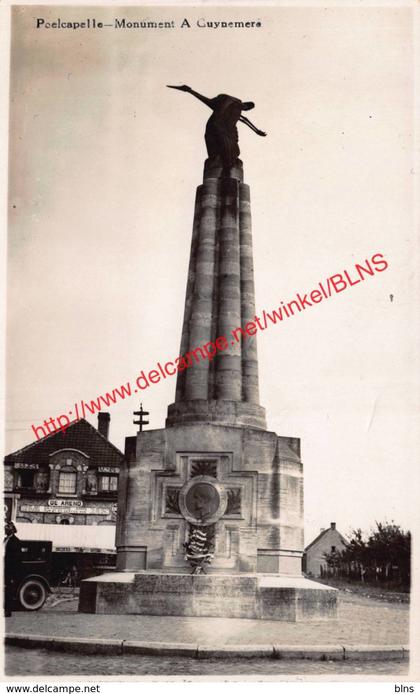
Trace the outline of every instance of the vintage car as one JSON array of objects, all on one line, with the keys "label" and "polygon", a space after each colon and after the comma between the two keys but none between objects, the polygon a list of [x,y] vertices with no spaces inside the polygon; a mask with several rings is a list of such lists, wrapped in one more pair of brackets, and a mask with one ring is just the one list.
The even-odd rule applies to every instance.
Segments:
[{"label": "vintage car", "polygon": [[32,611],[39,610],[44,604],[48,594],[51,593],[50,582],[52,542],[46,541],[37,541],[21,540],[21,562],[16,566],[15,584],[16,588],[14,597],[16,605],[25,610]]}]

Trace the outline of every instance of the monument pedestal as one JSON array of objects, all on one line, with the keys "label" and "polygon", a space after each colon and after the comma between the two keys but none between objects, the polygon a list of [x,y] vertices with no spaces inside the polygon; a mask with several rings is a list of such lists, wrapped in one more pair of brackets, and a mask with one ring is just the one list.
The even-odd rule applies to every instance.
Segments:
[{"label": "monument pedestal", "polygon": [[[279,437],[272,432],[247,427],[200,423],[144,432],[134,438],[132,459],[127,461],[120,472],[116,542],[117,548],[117,570],[135,571],[146,569],[179,572],[190,568],[185,559],[185,546],[193,525],[212,535],[213,557],[205,571],[209,573],[225,572],[242,573],[258,572],[300,576],[303,547],[303,474],[298,439]],[[209,499],[200,500],[200,493],[208,494]],[[209,515],[201,518],[202,511],[209,511]],[[194,495],[196,486],[199,494],[198,500]],[[203,508],[195,509],[202,500]]]},{"label": "monument pedestal", "polygon": [[[82,581],[79,611],[94,613],[203,616],[296,621],[332,619],[336,616],[337,591],[301,577],[301,561],[303,549],[303,476],[298,439],[281,437],[272,432],[244,427],[200,423],[144,432],[127,441],[126,461],[120,473],[117,536],[117,572]],[[212,534],[213,559],[205,568],[206,574],[192,575],[185,548],[193,526]],[[206,492],[207,485],[219,499],[210,498],[210,518],[198,519],[194,489]]]}]

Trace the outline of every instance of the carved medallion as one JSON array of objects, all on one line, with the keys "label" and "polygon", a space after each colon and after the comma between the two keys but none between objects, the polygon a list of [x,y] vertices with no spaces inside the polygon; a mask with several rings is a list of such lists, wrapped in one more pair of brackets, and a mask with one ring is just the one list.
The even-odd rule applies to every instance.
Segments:
[{"label": "carved medallion", "polygon": [[211,477],[202,475],[193,478],[180,490],[179,497],[179,506],[181,513],[187,521],[195,525],[209,525],[215,523],[225,513],[227,505],[227,495],[223,485],[216,481]]}]

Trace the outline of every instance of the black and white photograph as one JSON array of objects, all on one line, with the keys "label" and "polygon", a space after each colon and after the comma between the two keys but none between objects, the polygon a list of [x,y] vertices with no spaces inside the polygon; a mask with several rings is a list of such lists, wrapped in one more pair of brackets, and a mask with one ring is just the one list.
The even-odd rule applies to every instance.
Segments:
[{"label": "black and white photograph", "polygon": [[7,170],[2,188],[6,211],[4,303],[5,378],[3,472],[4,506],[4,675],[8,683],[79,680],[95,689],[95,681],[170,680],[391,683],[393,692],[408,692],[418,676],[418,614],[413,546],[419,526],[419,249],[415,218],[415,30],[418,13],[413,2],[214,5],[151,2],[143,5],[15,4],[6,9],[7,102],[4,111]]}]

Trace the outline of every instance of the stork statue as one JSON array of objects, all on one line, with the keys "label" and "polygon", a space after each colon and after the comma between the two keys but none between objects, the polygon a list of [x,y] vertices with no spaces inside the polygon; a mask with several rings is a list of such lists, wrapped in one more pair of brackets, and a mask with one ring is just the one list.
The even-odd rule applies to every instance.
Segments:
[{"label": "stork statue", "polygon": [[206,125],[205,138],[209,159],[220,157],[224,166],[228,167],[233,166],[240,153],[238,142],[238,131],[236,126],[237,122],[244,123],[259,136],[266,136],[266,133],[258,129],[249,119],[242,115],[242,111],[248,111],[256,105],[252,102],[243,102],[239,99],[225,94],[221,94],[213,98],[208,98],[195,91],[186,85],[178,86],[166,85],[171,88],[190,93],[209,107],[213,112]]}]

